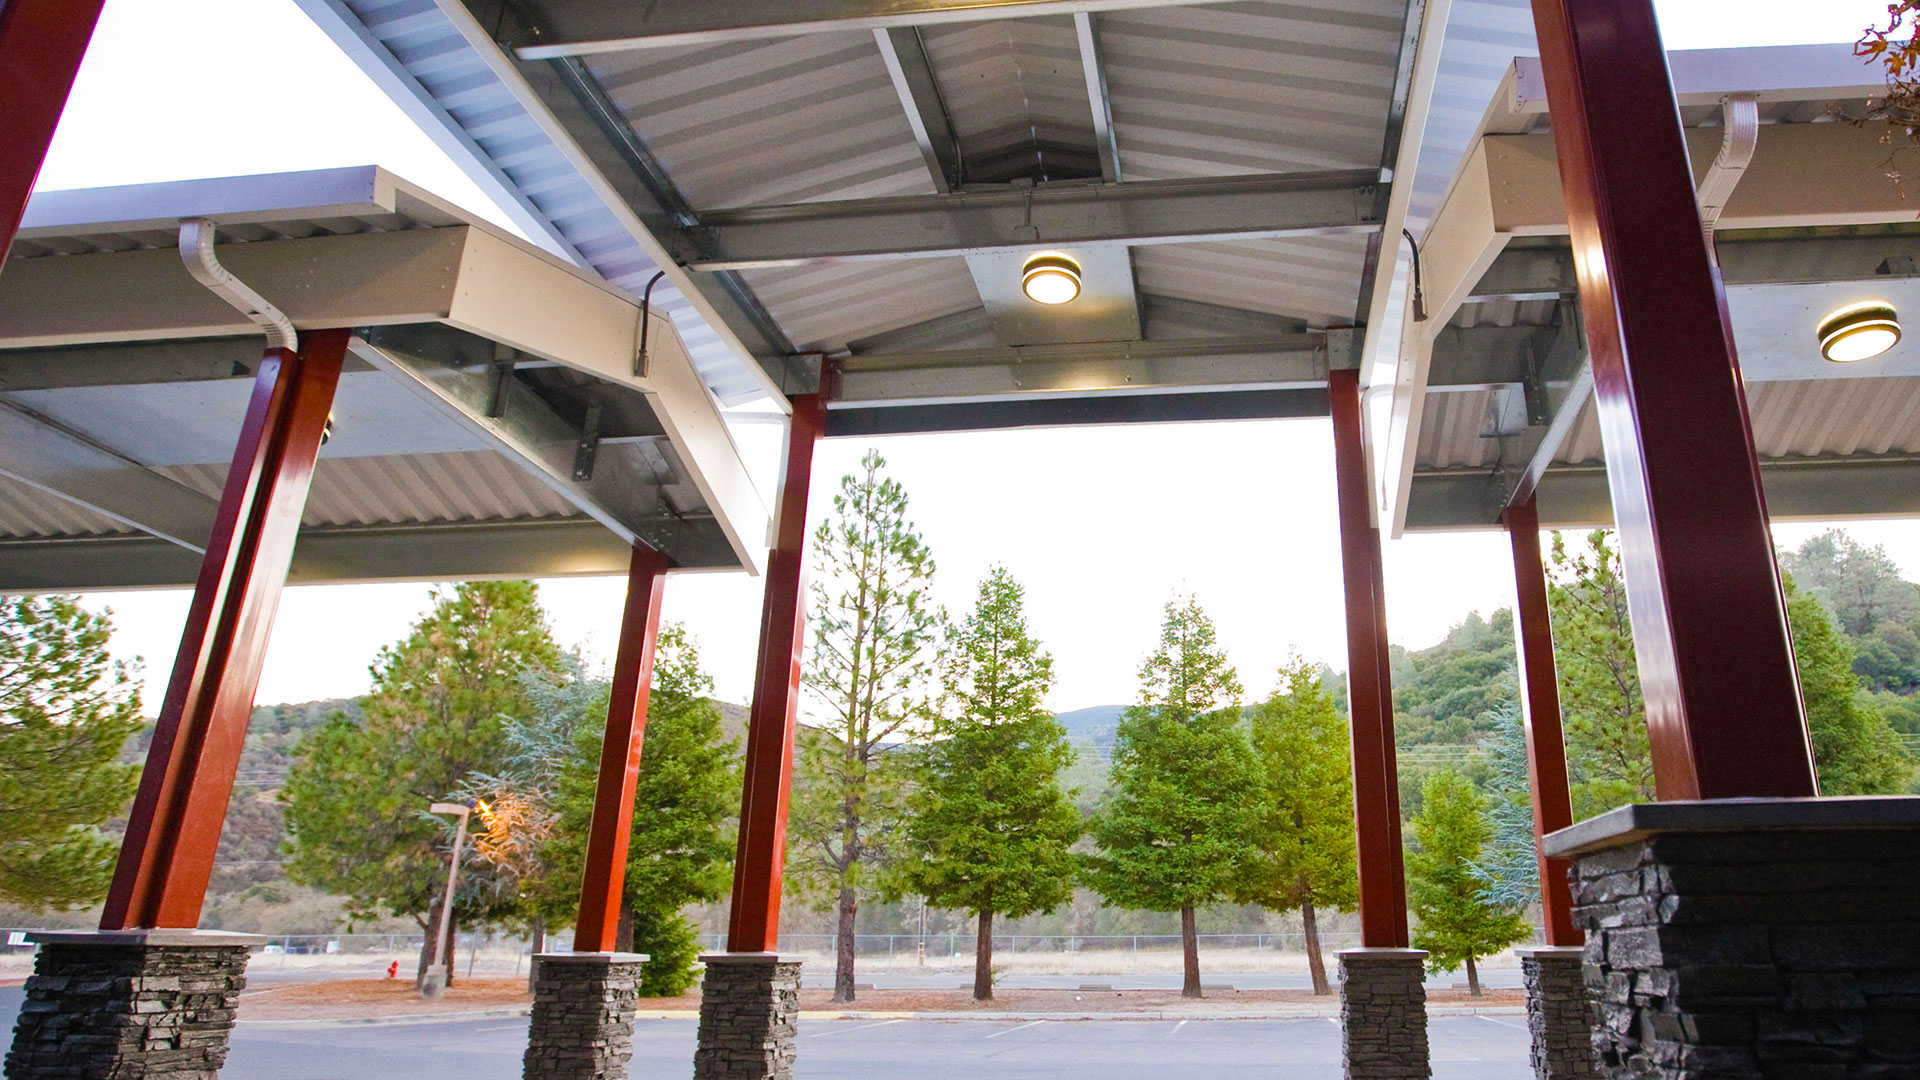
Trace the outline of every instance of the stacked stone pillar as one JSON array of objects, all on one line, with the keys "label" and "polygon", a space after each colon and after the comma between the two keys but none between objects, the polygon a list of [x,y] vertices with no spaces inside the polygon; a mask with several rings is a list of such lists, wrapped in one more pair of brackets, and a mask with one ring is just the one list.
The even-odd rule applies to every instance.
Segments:
[{"label": "stacked stone pillar", "polygon": [[1600,1076],[1594,1058],[1583,972],[1583,947],[1546,947],[1515,950],[1521,961],[1531,1039],[1531,1063],[1537,1080],[1592,1080]]},{"label": "stacked stone pillar", "polygon": [[1428,953],[1422,950],[1390,948],[1359,948],[1338,953],[1342,1002],[1344,1076],[1351,1080],[1426,1080],[1430,1075],[1428,1037],[1425,1008],[1424,968]]},{"label": "stacked stone pillar", "polygon": [[626,1080],[631,1056],[634,1015],[642,966],[649,957],[635,953],[603,952],[595,953],[549,953],[535,956],[535,997],[523,1073],[525,1080]]},{"label": "stacked stone pillar", "polygon": [[792,1080],[795,1055],[796,1028],[799,1008],[800,960],[769,953],[725,953],[702,956],[707,968],[703,984],[694,1074],[695,1080]]},{"label": "stacked stone pillar", "polygon": [[148,1077],[175,1080],[214,1080],[225,1060],[251,946],[263,940],[254,936],[194,930],[141,930],[118,932],[42,932],[29,937],[39,948],[4,1070],[9,1080],[68,1080],[85,1077]]},{"label": "stacked stone pillar", "polygon": [[1548,836],[1547,853],[1574,859],[1574,915],[1589,934],[1583,961],[1594,1047],[1602,1075],[1615,1078],[1873,1080],[1920,1076],[1920,798],[1734,799],[1627,806]]}]

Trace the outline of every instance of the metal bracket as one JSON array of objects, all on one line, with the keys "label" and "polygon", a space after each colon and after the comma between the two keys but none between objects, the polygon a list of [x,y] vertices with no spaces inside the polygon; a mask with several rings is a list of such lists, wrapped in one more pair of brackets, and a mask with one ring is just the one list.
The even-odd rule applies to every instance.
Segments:
[{"label": "metal bracket", "polygon": [[1379,186],[1370,184],[1356,187],[1354,191],[1356,208],[1356,220],[1367,222],[1377,222],[1384,219],[1379,210]]},{"label": "metal bracket", "polygon": [[1358,369],[1362,366],[1359,354],[1363,339],[1357,327],[1329,328],[1324,331],[1326,367],[1330,370]]},{"label": "metal bracket", "polygon": [[488,418],[499,419],[506,415],[511,380],[516,363],[516,352],[507,346],[496,344],[493,367],[490,374],[488,405],[485,414]]},{"label": "metal bracket", "polygon": [[1552,413],[1541,369],[1540,351],[1532,340],[1524,346],[1524,368],[1522,385],[1528,426],[1543,427],[1549,423]]},{"label": "metal bracket", "polygon": [[596,401],[589,404],[576,447],[572,472],[572,477],[577,483],[591,480],[600,440],[598,430],[602,406]]}]

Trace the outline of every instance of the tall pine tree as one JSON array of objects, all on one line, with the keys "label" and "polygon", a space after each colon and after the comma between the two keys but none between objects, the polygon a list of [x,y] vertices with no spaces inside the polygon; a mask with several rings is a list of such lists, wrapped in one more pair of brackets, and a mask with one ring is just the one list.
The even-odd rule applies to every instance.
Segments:
[{"label": "tall pine tree", "polygon": [[1604,530],[1589,533],[1581,550],[1571,553],[1560,533],[1553,534],[1549,559],[1549,600],[1575,820],[1583,819],[1625,803],[1654,801],[1655,794],[1643,699],[1636,667],[1625,583],[1619,554]]},{"label": "tall pine tree", "polygon": [[1516,906],[1498,902],[1489,892],[1482,872],[1477,872],[1493,834],[1482,799],[1467,780],[1451,770],[1432,774],[1422,786],[1422,808],[1413,821],[1413,842],[1406,856],[1410,906],[1417,923],[1413,937],[1414,947],[1429,951],[1428,972],[1437,973],[1465,964],[1471,995],[1481,995],[1476,961],[1528,938],[1532,929]]},{"label": "tall pine tree", "polygon": [[1118,724],[1111,768],[1112,798],[1092,823],[1100,851],[1086,860],[1086,882],[1110,901],[1125,908],[1180,912],[1184,960],[1183,996],[1201,997],[1194,909],[1230,895],[1252,857],[1248,841],[1257,784],[1252,752],[1240,718],[1241,685],[1217,639],[1215,628],[1195,598],[1167,603],[1159,645],[1142,667],[1140,703],[1126,710]]},{"label": "tall pine tree", "polygon": [[834,1001],[853,1001],[856,918],[861,901],[877,889],[905,809],[905,766],[898,751],[922,734],[937,665],[936,646],[942,617],[929,596],[935,564],[930,550],[907,517],[908,497],[898,481],[883,476],[884,458],[871,449],[862,459],[860,472],[843,477],[831,517],[819,526],[810,549],[815,568],[808,611],[811,633],[804,683],[825,711],[824,722],[800,731],[789,825],[789,882],[805,901],[838,911]]},{"label": "tall pine tree", "polygon": [[[361,722],[338,715],[303,737],[281,798],[287,803],[288,878],[346,896],[357,915],[385,911],[414,918],[424,933],[418,976],[434,963],[439,909],[447,871],[450,831],[426,807],[459,791],[471,773],[496,768],[507,754],[507,718],[528,716],[531,702],[523,677],[529,670],[552,669],[559,659],[532,582],[470,582],[434,594],[433,605],[404,640],[382,650],[373,666],[374,690],[363,701]],[[512,914],[520,905],[512,890],[502,887],[490,865],[469,847],[453,922],[489,920]]]},{"label": "tall pine tree", "polygon": [[109,615],[86,612],[70,596],[0,598],[0,899],[38,910],[88,905],[104,896],[111,878],[119,845],[98,828],[126,810],[137,784],[138,768],[121,762],[121,751],[142,726],[139,693],[129,670],[112,660],[107,649],[112,630]]},{"label": "tall pine tree", "polygon": [[1347,727],[1336,711],[1334,700],[1322,685],[1317,667],[1296,655],[1280,672],[1281,688],[1251,711],[1251,736],[1258,783],[1253,825],[1254,842],[1235,898],[1277,911],[1300,910],[1314,994],[1330,994],[1318,928],[1318,913],[1327,908],[1349,912],[1357,902],[1353,805]]},{"label": "tall pine tree", "polygon": [[[737,811],[739,784],[736,743],[723,737],[719,708],[711,701],[712,684],[701,668],[697,649],[682,626],[670,624],[660,629],[641,758],[636,783],[617,947],[651,956],[642,972],[641,993],[646,996],[677,996],[693,985],[698,933],[680,912],[686,905],[716,901],[729,891],[734,844],[728,817]],[[577,903],[594,800],[610,685],[593,679],[594,694],[588,715],[571,722],[570,755],[557,777],[558,824],[545,855],[552,867],[549,887],[569,892],[569,907]]]},{"label": "tall pine tree", "polygon": [[1003,567],[995,567],[980,585],[976,607],[954,636],[944,678],[948,704],[923,755],[905,831],[905,856],[900,865],[902,883],[934,906],[972,911],[977,921],[974,998],[992,999],[992,931],[995,914],[1017,917],[1052,909],[1071,898],[1076,868],[1071,848],[1084,832],[1083,819],[1057,778],[1074,759],[1064,729],[1043,704],[1053,679],[1051,659],[1027,630],[1022,588]]}]

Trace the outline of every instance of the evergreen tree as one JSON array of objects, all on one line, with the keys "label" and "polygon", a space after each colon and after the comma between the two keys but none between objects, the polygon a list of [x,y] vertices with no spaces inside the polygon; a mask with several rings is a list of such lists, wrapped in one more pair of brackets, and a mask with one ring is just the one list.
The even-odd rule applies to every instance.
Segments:
[{"label": "evergreen tree", "polygon": [[1841,530],[1831,530],[1807,540],[1798,550],[1781,556],[1782,567],[1801,587],[1821,600],[1848,634],[1858,637],[1868,636],[1884,623],[1909,624],[1920,619],[1920,587],[1901,578],[1898,568],[1882,546],[1862,546]]},{"label": "evergreen tree", "polygon": [[1516,906],[1495,901],[1483,881],[1483,872],[1476,872],[1494,833],[1482,801],[1469,782],[1453,771],[1443,771],[1430,776],[1423,786],[1422,809],[1413,820],[1413,842],[1406,856],[1410,905],[1417,922],[1412,944],[1429,952],[1428,972],[1441,973],[1464,963],[1472,996],[1481,995],[1476,960],[1526,939],[1532,930]]},{"label": "evergreen tree", "polygon": [[1235,899],[1277,911],[1300,910],[1314,994],[1330,993],[1318,929],[1318,911],[1327,908],[1350,912],[1357,902],[1355,831],[1347,723],[1340,718],[1315,666],[1296,655],[1280,672],[1281,685],[1272,697],[1251,710],[1251,739],[1257,773],[1252,844]]},{"label": "evergreen tree", "polygon": [[1651,802],[1655,798],[1650,749],[1620,558],[1606,531],[1591,531],[1580,554],[1570,554],[1560,533],[1553,534],[1549,560],[1549,601],[1575,819],[1580,820],[1628,802]]},{"label": "evergreen tree", "polygon": [[[686,905],[716,901],[728,893],[735,844],[728,820],[737,811],[740,782],[736,742],[723,738],[719,708],[711,701],[712,682],[701,669],[697,649],[682,626],[670,624],[660,628],[634,800],[617,948],[649,954],[639,987],[643,996],[677,996],[693,985],[698,933],[681,913]],[[543,855],[551,865],[545,890],[566,907],[567,918],[576,913],[606,722],[610,683],[596,679],[583,682],[587,692],[567,695],[577,713],[559,718],[557,726],[568,733],[568,754],[555,779],[557,825]]]},{"label": "evergreen tree", "polygon": [[808,610],[811,633],[804,683],[825,710],[825,723],[800,730],[789,826],[789,882],[803,900],[838,912],[834,1001],[853,1001],[855,920],[862,899],[876,891],[875,871],[884,869],[905,808],[905,767],[897,750],[919,736],[937,663],[935,649],[942,618],[929,597],[935,565],[931,552],[907,516],[908,498],[898,481],[883,477],[884,459],[871,449],[862,460],[860,473],[844,476],[830,516],[816,531],[811,552],[815,565]]},{"label": "evergreen tree", "polygon": [[1492,732],[1480,742],[1489,776],[1491,839],[1484,860],[1474,866],[1492,902],[1522,908],[1541,899],[1534,829],[1530,777],[1523,717],[1516,703],[1508,701],[1490,710],[1484,721]]},{"label": "evergreen tree", "polygon": [[[507,754],[507,718],[527,716],[531,702],[522,676],[529,670],[553,668],[559,657],[530,581],[465,583],[434,595],[432,608],[401,642],[383,649],[373,665],[374,689],[363,701],[360,722],[339,714],[304,737],[281,797],[287,805],[288,878],[346,896],[354,914],[370,916],[382,910],[414,918],[424,932],[419,977],[433,963],[451,830],[426,807],[458,791],[471,773],[496,768]],[[455,900],[454,922],[484,922],[510,916],[519,905],[515,889],[504,887],[494,869],[469,847]],[[449,982],[456,970],[448,957]]]},{"label": "evergreen tree", "polygon": [[110,883],[119,845],[98,828],[126,810],[137,784],[138,768],[119,761],[124,746],[142,727],[139,693],[129,670],[109,657],[110,616],[82,610],[71,596],[0,597],[0,898],[38,911],[88,905],[101,899]]},{"label": "evergreen tree", "polygon": [[1787,583],[1787,607],[1800,681],[1822,796],[1903,793],[1914,774],[1913,764],[1893,729],[1861,692],[1860,682],[1853,670],[1854,653],[1850,644],[1836,629],[1824,605],[1811,593],[1797,589],[1790,578]]},{"label": "evergreen tree", "polygon": [[1217,641],[1214,625],[1194,598],[1167,603],[1159,646],[1142,667],[1140,701],[1124,713],[1117,730],[1110,773],[1113,791],[1108,805],[1093,819],[1093,834],[1101,850],[1086,860],[1087,883],[1114,904],[1137,909],[1180,912],[1184,960],[1183,996],[1201,997],[1194,909],[1230,894],[1244,875],[1252,854],[1248,840],[1257,784],[1252,752],[1240,720],[1241,684]]},{"label": "evergreen tree", "polygon": [[905,829],[901,882],[936,907],[973,911],[977,921],[974,998],[992,999],[992,928],[996,913],[1016,918],[1057,907],[1072,897],[1076,867],[1071,848],[1084,832],[1083,819],[1057,777],[1074,760],[1064,729],[1042,703],[1052,683],[1051,659],[1028,631],[1023,609],[1023,589],[1003,567],[995,567],[980,585],[976,607],[955,635],[944,677],[948,706],[925,750]]}]

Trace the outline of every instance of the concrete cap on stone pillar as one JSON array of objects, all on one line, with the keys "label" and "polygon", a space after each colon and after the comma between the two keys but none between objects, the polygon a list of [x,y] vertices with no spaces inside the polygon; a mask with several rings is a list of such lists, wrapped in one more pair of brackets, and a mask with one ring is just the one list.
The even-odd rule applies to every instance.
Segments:
[{"label": "concrete cap on stone pillar", "polygon": [[629,952],[548,952],[533,955],[535,959],[543,963],[613,964],[620,963],[644,963],[651,959],[649,955]]},{"label": "concrete cap on stone pillar", "polygon": [[1549,960],[1560,958],[1579,959],[1583,957],[1585,952],[1584,946],[1527,946],[1513,949],[1515,957],[1524,958],[1530,957]]},{"label": "concrete cap on stone pillar", "polygon": [[1543,846],[1548,857],[1568,857],[1618,847],[1660,834],[1718,832],[1785,832],[1872,829],[1913,829],[1920,826],[1920,796],[1859,796],[1812,798],[1745,798],[1675,801],[1626,805],[1546,835]]},{"label": "concrete cap on stone pillar", "polygon": [[724,953],[703,954],[698,957],[699,961],[708,965],[719,964],[758,964],[799,963],[803,962],[803,957],[799,955],[773,953],[769,952],[722,952]]},{"label": "concrete cap on stone pillar", "polygon": [[251,947],[266,944],[272,938],[262,935],[189,928],[151,928],[107,931],[95,930],[27,931],[26,941],[35,944],[171,947]]},{"label": "concrete cap on stone pillar", "polygon": [[1341,959],[1365,961],[1372,959],[1386,960],[1403,959],[1416,959],[1424,961],[1430,954],[1425,950],[1406,948],[1378,947],[1362,947],[1350,949],[1340,950],[1335,954]]}]

